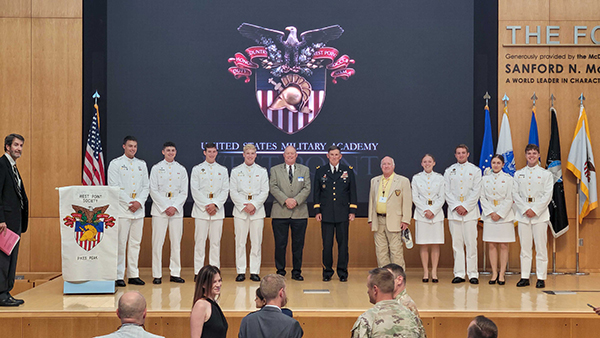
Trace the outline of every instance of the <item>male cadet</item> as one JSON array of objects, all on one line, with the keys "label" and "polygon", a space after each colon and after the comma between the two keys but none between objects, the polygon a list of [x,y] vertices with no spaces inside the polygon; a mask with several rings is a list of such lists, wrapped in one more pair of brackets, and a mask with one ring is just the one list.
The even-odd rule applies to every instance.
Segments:
[{"label": "male cadet", "polygon": [[165,142],[162,151],[164,160],[154,165],[151,170],[150,177],[150,193],[153,203],[151,211],[152,219],[152,264],[153,284],[162,284],[162,254],[167,228],[169,233],[171,251],[170,256],[170,282],[185,283],[181,276],[180,246],[183,230],[183,207],[188,195],[188,177],[186,169],[174,159],[177,152],[175,144],[171,142]]},{"label": "male cadet", "polygon": [[[449,227],[452,237],[452,244],[454,256],[454,278],[451,283],[458,283],[465,282],[465,274],[467,274],[471,284],[478,284],[477,255],[477,222],[480,215],[478,204],[482,174],[480,168],[468,162],[469,152],[467,145],[461,144],[455,148],[455,155],[457,162],[446,169],[444,176],[446,189],[445,193],[448,206],[448,213]],[[466,273],[465,270],[465,246],[466,248]]]},{"label": "male cadet", "polygon": [[549,223],[549,213],[548,206],[552,198],[553,186],[553,177],[551,172],[539,166],[539,146],[532,144],[528,144],[525,149],[525,153],[527,161],[527,166],[517,171],[514,177],[513,196],[516,218],[518,222],[518,232],[521,245],[520,261],[521,259],[521,278],[516,286],[521,287],[528,286],[532,260],[532,241],[535,241],[536,257],[536,271],[537,279],[536,288],[544,288],[547,274],[548,255],[547,250],[547,230]]},{"label": "male cadet", "polygon": [[271,214],[275,245],[275,263],[278,274],[285,276],[286,252],[289,228],[291,227],[292,247],[293,262],[292,279],[300,281],[305,280],[301,274],[302,258],[308,214],[308,209],[306,201],[310,193],[311,188],[309,167],[296,163],[297,153],[295,147],[287,146],[283,155],[285,163],[280,164],[271,168],[270,177],[270,192],[274,198]]},{"label": "male cadet", "polygon": [[402,231],[407,228],[411,221],[412,213],[412,195],[410,181],[405,177],[394,173],[395,164],[393,158],[386,156],[381,161],[382,174],[371,179],[371,184],[369,193],[368,222],[374,235],[377,261],[379,268],[391,263],[395,263],[405,268],[402,239]]},{"label": "male cadet", "polygon": [[[119,230],[117,275],[116,286],[125,286],[124,278],[125,272],[125,252],[127,252],[128,284],[141,285],[146,284],[139,277],[138,263],[140,247],[143,231],[144,213],[144,206],[149,194],[149,181],[147,167],[145,161],[135,158],[137,150],[137,139],[132,136],[126,136],[123,141],[124,155],[114,159],[110,163],[108,169],[108,185],[120,187],[119,202],[123,216],[118,218],[118,226]],[[127,242],[130,243],[127,251]]]},{"label": "male cadet", "polygon": [[223,224],[223,219],[225,218],[224,205],[227,199],[229,192],[229,178],[227,168],[217,163],[216,159],[218,152],[215,144],[211,142],[205,144],[203,153],[205,156],[205,161],[197,165],[192,169],[191,178],[191,191],[194,202],[194,206],[192,212],[192,216],[195,220],[194,273],[197,275],[201,268],[205,266],[205,247],[207,236],[210,241],[209,264],[220,268],[220,246]]},{"label": "male cadet", "polygon": [[236,250],[236,266],[237,272],[236,281],[240,282],[245,280],[246,266],[246,243],[249,232],[251,241],[250,262],[250,280],[255,281],[260,281],[261,248],[265,215],[264,205],[269,193],[269,184],[267,170],[254,162],[256,158],[256,147],[252,144],[246,144],[243,149],[244,163],[232,169],[230,181],[230,195],[234,205],[233,209]]},{"label": "male cadet", "polygon": [[421,319],[393,298],[394,286],[394,277],[392,273],[384,268],[377,268],[370,271],[367,280],[367,284],[369,300],[375,306],[362,314],[355,323],[352,329],[352,338],[398,337],[406,337],[408,338],[427,337]]},{"label": "male cadet", "polygon": [[357,206],[356,183],[353,168],[340,163],[342,156],[340,149],[333,144],[328,150],[327,157],[329,161],[328,165],[317,167],[314,182],[314,206],[316,214],[315,219],[321,223],[323,246],[322,258],[323,262],[323,281],[330,281],[334,273],[332,268],[333,262],[332,252],[334,231],[338,246],[337,274],[341,282],[346,282],[348,277],[348,244],[349,222],[354,220]]}]

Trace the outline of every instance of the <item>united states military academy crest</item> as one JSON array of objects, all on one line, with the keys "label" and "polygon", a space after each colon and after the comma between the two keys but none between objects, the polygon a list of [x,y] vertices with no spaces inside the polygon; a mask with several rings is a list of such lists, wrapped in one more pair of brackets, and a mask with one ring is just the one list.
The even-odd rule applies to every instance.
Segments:
[{"label": "united states military academy crest", "polygon": [[287,27],[288,34],[280,31],[251,24],[244,23],[237,29],[243,36],[253,40],[260,45],[247,48],[244,53],[238,52],[229,62],[235,64],[227,70],[237,79],[243,78],[247,84],[255,71],[256,97],[263,116],[279,129],[288,134],[294,134],[306,127],[319,115],[325,99],[327,74],[331,75],[334,85],[339,78],[346,80],[355,73],[354,69],[347,67],[355,62],[346,54],[338,58],[339,52],[336,48],[325,46],[328,42],[339,38],[344,31],[339,25],[335,25],[303,32],[299,37],[296,27]]},{"label": "united states military academy crest", "polygon": [[86,251],[92,250],[96,245],[100,243],[103,237],[105,229],[112,228],[115,224],[115,218],[105,213],[109,206],[107,205],[90,209],[80,206],[72,205],[72,207],[75,212],[64,218],[64,225],[68,227],[74,228],[74,238],[77,244]]}]

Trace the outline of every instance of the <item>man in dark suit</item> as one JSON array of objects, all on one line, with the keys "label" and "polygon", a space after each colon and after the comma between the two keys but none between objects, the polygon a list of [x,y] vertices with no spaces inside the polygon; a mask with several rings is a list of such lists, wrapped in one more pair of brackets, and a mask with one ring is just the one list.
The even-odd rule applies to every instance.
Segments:
[{"label": "man in dark suit", "polygon": [[303,281],[304,279],[301,274],[302,258],[308,215],[307,199],[311,191],[310,174],[308,167],[296,163],[297,153],[295,147],[287,146],[283,155],[285,162],[271,168],[270,177],[270,192],[274,198],[271,212],[272,224],[275,242],[275,263],[278,274],[285,276],[286,256],[289,229],[291,229],[293,265],[292,276],[293,280]]},{"label": "man in dark suit", "polygon": [[356,183],[353,168],[340,163],[342,156],[340,149],[334,145],[328,149],[327,157],[329,161],[328,165],[317,167],[314,180],[314,206],[316,214],[315,219],[321,223],[322,229],[323,251],[322,255],[323,263],[323,281],[330,281],[334,273],[332,268],[333,262],[332,252],[334,231],[338,247],[337,273],[341,282],[346,282],[348,277],[348,244],[349,222],[354,220],[357,207]]},{"label": "man in dark suit", "polygon": [[264,277],[261,281],[260,288],[266,304],[261,310],[251,313],[242,319],[238,336],[240,338],[298,338],[303,336],[303,331],[298,321],[282,313],[281,308],[285,306],[287,301],[285,277],[277,274],[271,274]]},{"label": "man in dark suit", "polygon": [[[0,237],[5,235],[8,228],[19,236],[27,230],[28,220],[28,202],[23,183],[20,175],[16,166],[16,160],[21,157],[24,140],[23,136],[16,134],[10,134],[5,139],[5,155],[0,157]],[[6,255],[4,252],[0,251],[0,306],[19,306],[25,302],[22,300],[13,298],[10,293],[14,285],[19,245],[18,241],[10,255]]]}]

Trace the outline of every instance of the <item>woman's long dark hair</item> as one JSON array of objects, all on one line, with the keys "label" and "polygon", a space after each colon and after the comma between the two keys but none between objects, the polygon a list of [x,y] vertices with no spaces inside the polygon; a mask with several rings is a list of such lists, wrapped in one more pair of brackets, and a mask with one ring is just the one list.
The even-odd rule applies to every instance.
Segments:
[{"label": "woman's long dark hair", "polygon": [[207,298],[212,286],[215,275],[221,274],[219,268],[211,265],[207,265],[200,270],[196,279],[195,291],[193,303],[194,304],[200,299]]}]

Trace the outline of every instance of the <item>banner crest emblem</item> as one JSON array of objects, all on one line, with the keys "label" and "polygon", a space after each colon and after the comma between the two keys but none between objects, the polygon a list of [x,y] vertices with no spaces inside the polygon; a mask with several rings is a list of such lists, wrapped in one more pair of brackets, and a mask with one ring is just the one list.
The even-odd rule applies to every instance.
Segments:
[{"label": "banner crest emblem", "polygon": [[64,225],[68,227],[74,228],[74,238],[77,244],[84,250],[89,251],[93,249],[96,245],[100,243],[103,237],[105,229],[112,228],[115,224],[115,218],[105,213],[109,206],[107,205],[91,209],[91,210],[82,206],[72,205],[72,207],[75,212],[64,218]]},{"label": "banner crest emblem", "polygon": [[356,72],[348,66],[356,62],[346,54],[336,59],[339,53],[337,49],[325,46],[327,42],[339,38],[344,31],[339,25],[335,25],[303,32],[298,38],[296,27],[290,26],[285,29],[290,32],[286,38],[283,32],[243,22],[237,30],[244,36],[261,45],[247,48],[244,53],[238,52],[227,61],[235,65],[227,70],[237,79],[244,78],[244,82],[249,83],[254,69],[257,101],[264,117],[280,130],[288,134],[294,134],[308,126],[319,115],[325,99],[327,72],[329,72],[335,85],[338,78],[346,80]]}]

